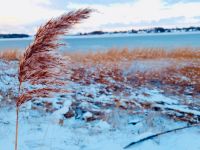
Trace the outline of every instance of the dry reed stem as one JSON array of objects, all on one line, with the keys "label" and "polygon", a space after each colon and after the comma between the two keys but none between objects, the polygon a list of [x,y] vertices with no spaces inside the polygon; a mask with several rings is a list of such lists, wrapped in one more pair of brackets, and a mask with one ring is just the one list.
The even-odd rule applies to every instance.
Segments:
[{"label": "dry reed stem", "polygon": [[[45,85],[54,84],[62,84],[63,81],[62,78],[65,74],[67,70],[67,65],[65,59],[64,59],[58,55],[55,51],[58,47],[62,45],[56,42],[59,36],[67,33],[72,26],[80,22],[82,20],[88,18],[91,11],[90,9],[80,9],[82,10],[73,11],[63,15],[61,17],[54,19],[49,20],[45,25],[39,28],[34,41],[26,50],[21,60],[20,59],[19,70],[19,77],[18,75],[20,85],[24,82],[28,82],[32,84],[40,84]],[[25,102],[25,98],[23,102],[20,100],[21,103],[17,103],[19,107],[19,105]]]},{"label": "dry reed stem", "polygon": [[[90,13],[91,13],[91,9],[81,9],[76,11],[72,11],[57,18],[49,20],[47,23],[39,28],[35,36],[34,42],[25,50],[24,54],[20,60],[19,67],[19,72],[18,76],[19,82],[19,96],[16,102],[16,112],[17,116],[16,125],[16,133],[15,150],[17,150],[18,146],[18,120],[19,108],[21,105],[34,97],[50,97],[52,92],[61,92],[61,89],[57,89],[54,86],[65,84],[63,76],[65,76],[67,71],[67,64],[66,60],[59,55],[54,51],[59,48],[62,44],[57,43],[58,37],[67,33],[74,25],[78,23],[82,20],[88,18]],[[34,90],[29,90],[21,94],[22,85],[25,81],[31,84],[36,84],[45,85],[46,87],[40,89]]]}]

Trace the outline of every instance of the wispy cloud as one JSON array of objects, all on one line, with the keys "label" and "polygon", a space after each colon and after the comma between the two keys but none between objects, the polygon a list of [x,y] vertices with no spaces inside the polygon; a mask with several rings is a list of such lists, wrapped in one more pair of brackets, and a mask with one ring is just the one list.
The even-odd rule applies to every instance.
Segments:
[{"label": "wispy cloud", "polygon": [[[51,1],[49,0],[20,0],[16,1],[12,0],[0,0],[0,26],[0,32],[5,32],[6,29],[11,31],[14,32],[24,32],[23,28],[32,24],[34,25],[35,23],[40,21],[43,20],[43,21],[47,19],[51,16],[56,16],[63,12],[62,10],[49,8],[50,4],[51,6]],[[32,29],[30,30],[27,29],[28,33],[32,33],[33,31]]]},{"label": "wispy cloud", "polygon": [[164,0],[164,2],[166,2],[168,4],[183,3],[188,3],[195,2],[199,2],[199,0]]},{"label": "wispy cloud", "polygon": [[166,1],[160,0],[140,0],[127,3],[114,3],[105,5],[101,4],[84,4],[76,3],[72,2],[68,4],[69,9],[70,8],[91,7],[99,11],[93,15],[89,20],[79,27],[86,27],[91,27],[87,29],[105,29],[112,30],[111,26],[116,29],[119,28],[119,29],[142,28],[158,26],[172,27],[181,26],[189,26],[193,25],[194,26],[199,25],[199,20],[195,16],[200,16],[200,2],[191,2],[185,3],[183,2],[175,3],[172,5],[166,5]]},{"label": "wispy cloud", "polygon": [[133,0],[83,0],[42,0],[20,0],[16,1],[10,0],[0,0],[0,32],[19,32],[34,33],[35,28],[39,26],[42,22],[48,19],[59,15],[67,10],[67,11],[80,8],[89,7],[97,10],[87,21],[80,25],[76,27],[76,32],[86,32],[94,30],[115,30],[119,29],[123,30],[133,28],[142,28],[158,26],[172,27],[179,26],[195,26],[199,25],[200,7],[200,0]]}]

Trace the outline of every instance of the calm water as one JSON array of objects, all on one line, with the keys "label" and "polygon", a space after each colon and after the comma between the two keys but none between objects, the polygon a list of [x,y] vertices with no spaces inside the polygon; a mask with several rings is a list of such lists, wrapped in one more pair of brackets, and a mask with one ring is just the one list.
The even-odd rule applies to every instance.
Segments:
[{"label": "calm water", "polygon": [[[165,48],[170,49],[178,47],[200,47],[200,33],[172,33],[168,34],[136,34],[118,35],[114,35],[92,36],[72,36],[64,37],[61,41],[67,45],[60,50],[67,51],[81,51],[104,50],[110,48],[125,48],[123,47],[130,48]],[[34,39],[30,38],[25,38],[27,39],[0,39],[0,50],[9,49],[23,49],[27,47],[32,41]]]}]

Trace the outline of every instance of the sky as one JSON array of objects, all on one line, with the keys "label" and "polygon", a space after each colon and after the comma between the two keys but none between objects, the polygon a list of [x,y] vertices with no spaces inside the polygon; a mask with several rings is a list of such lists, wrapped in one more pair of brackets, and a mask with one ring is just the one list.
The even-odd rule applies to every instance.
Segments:
[{"label": "sky", "polygon": [[34,35],[38,27],[46,22],[47,20],[60,15],[69,11],[81,8],[90,8],[95,9],[91,17],[79,25],[77,25],[69,32],[71,33],[88,32],[98,30],[111,31],[120,30],[141,29],[146,28],[161,27],[165,27],[170,28],[177,27],[200,26],[200,0],[0,0],[0,33],[25,33],[29,34]]}]

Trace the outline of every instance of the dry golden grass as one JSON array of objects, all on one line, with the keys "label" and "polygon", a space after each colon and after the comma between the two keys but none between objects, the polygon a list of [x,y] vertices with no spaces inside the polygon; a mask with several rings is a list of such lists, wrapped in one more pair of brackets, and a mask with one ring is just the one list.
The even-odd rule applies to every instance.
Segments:
[{"label": "dry golden grass", "polygon": [[19,60],[22,56],[22,52],[21,52],[18,50],[3,50],[5,51],[0,51],[0,59],[2,59],[10,61],[15,60]]},{"label": "dry golden grass", "polygon": [[[82,82],[86,84],[90,84],[94,82],[108,85],[108,88],[115,90],[116,86],[109,80],[112,79],[117,82],[128,84],[132,86],[144,86],[142,85],[158,86],[162,88],[169,93],[180,94],[198,95],[200,91],[200,50],[196,49],[181,48],[168,51],[163,49],[137,49],[133,50],[123,49],[112,49],[105,52],[81,53],[65,53],[66,56],[70,56],[72,61],[71,69],[73,70],[72,80],[78,82]],[[145,68],[149,68],[146,70],[137,70],[124,75],[124,70],[129,70],[131,65],[137,69],[137,65],[140,65]],[[158,67],[153,63],[159,63]],[[91,68],[95,69],[95,71],[91,72]],[[189,93],[187,92],[188,88],[191,89]],[[167,65],[164,64],[167,63]]]},{"label": "dry golden grass", "polygon": [[[196,92],[200,92],[200,50],[196,49],[186,48],[181,48],[168,51],[163,49],[138,49],[130,50],[125,48],[123,49],[111,49],[107,51],[102,52],[82,53],[81,52],[73,53],[65,52],[64,56],[70,56],[71,60],[71,64],[69,67],[73,72],[72,80],[76,81],[85,80],[85,82],[90,83],[93,79],[97,82],[104,83],[108,83],[107,78],[110,77],[117,81],[122,81],[126,78],[130,81],[134,81],[133,85],[138,86],[154,81],[164,84],[167,84],[179,86],[181,90],[189,86],[193,88]],[[123,76],[123,71],[126,66],[129,70],[129,66],[134,64],[132,63],[137,62],[150,66],[149,61],[159,61],[163,69],[152,68],[144,72],[139,70],[136,72]],[[19,60],[21,57],[21,53],[17,50],[8,50],[0,52],[0,58],[7,60]],[[96,72],[88,73],[91,67],[96,68]],[[171,65],[167,66],[163,65],[165,61],[170,62]],[[183,81],[182,76],[184,79]]]},{"label": "dry golden grass", "polygon": [[[64,56],[70,56],[72,64],[69,68],[73,71],[72,80],[79,82],[84,80],[88,85],[93,79],[96,82],[109,84],[107,78],[110,77],[117,81],[123,82],[125,78],[131,82],[134,81],[134,83],[130,83],[135,86],[139,86],[143,85],[147,83],[158,82],[162,84],[173,85],[172,88],[178,86],[180,91],[188,87],[192,87],[195,92],[200,92],[200,50],[196,49],[185,48],[181,48],[173,50],[168,51],[163,49],[139,49],[129,50],[126,48],[122,49],[111,49],[107,51],[102,52],[82,53],[81,52],[73,53],[65,52]],[[147,63],[150,61],[159,61],[164,64],[163,62],[166,61],[172,64],[168,66],[161,66],[165,69],[161,69],[155,70],[153,68],[144,72],[138,70],[137,72],[131,73],[125,76],[123,75],[123,71],[125,67],[129,68],[131,64],[137,61],[142,63],[148,62],[144,65],[151,65]],[[21,57],[21,53],[16,50],[9,50],[0,52],[0,58],[7,60],[19,60]],[[96,68],[96,72],[89,72],[91,67]]]},{"label": "dry golden grass", "polygon": [[[200,49],[184,48],[179,48],[171,50],[167,50],[159,48],[149,48],[133,49],[131,50],[127,48],[123,48],[125,49],[108,49],[107,51],[95,52],[89,52],[85,53],[77,52],[64,52],[64,56],[70,56],[72,61],[75,62],[79,62],[83,63],[87,62],[98,63],[112,62],[127,61],[131,61],[141,59],[139,60],[148,59],[167,59],[165,58],[172,59],[178,59],[176,60],[183,59],[200,59]],[[18,60],[21,58],[22,54],[19,50],[11,49],[12,50],[8,50],[0,51],[0,59],[11,60]]]},{"label": "dry golden grass", "polygon": [[106,66],[102,67],[102,65],[87,66],[72,67],[71,69],[73,72],[71,79],[72,81],[82,83],[88,85],[98,83],[106,85],[106,89],[121,93],[125,90],[122,85],[128,85],[135,88],[145,86],[150,87],[154,87],[162,89],[167,93],[175,95],[190,95],[194,97],[200,98],[200,63],[195,63],[179,66],[180,61],[179,63],[173,63],[173,65],[156,70],[151,70],[151,69],[144,71],[129,72],[128,74],[124,74],[125,69],[121,66]]},{"label": "dry golden grass", "polygon": [[98,63],[112,62],[127,61],[131,61],[141,59],[141,60],[148,59],[167,59],[165,58],[172,59],[178,59],[176,60],[183,59],[200,59],[200,51],[199,49],[185,48],[179,48],[172,50],[158,49],[154,48],[150,49],[148,48],[136,49],[130,50],[126,48],[122,49],[109,49],[108,51],[98,52],[93,52],[83,53],[77,52],[79,53],[73,53],[65,52],[65,54],[63,55],[70,56],[72,60],[72,61],[76,62],[87,63],[87,62]]}]

